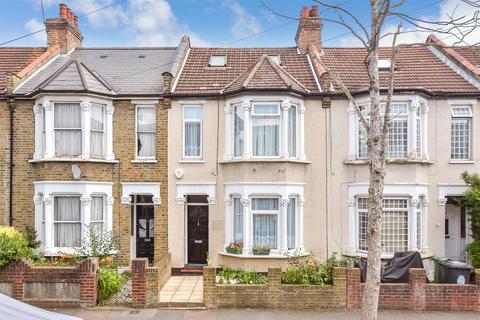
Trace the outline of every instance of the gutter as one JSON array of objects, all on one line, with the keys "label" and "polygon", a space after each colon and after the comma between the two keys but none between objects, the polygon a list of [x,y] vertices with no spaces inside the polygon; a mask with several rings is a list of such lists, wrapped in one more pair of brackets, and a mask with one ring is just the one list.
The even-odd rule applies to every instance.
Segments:
[{"label": "gutter", "polygon": [[14,111],[15,101],[13,95],[7,95],[6,98],[7,104],[9,111],[9,120],[10,124],[9,133],[9,151],[10,149],[9,156],[9,226],[13,226],[13,174],[14,166],[13,157],[14,151],[13,153],[14,142],[13,144],[14,132],[13,128],[14,122]]}]

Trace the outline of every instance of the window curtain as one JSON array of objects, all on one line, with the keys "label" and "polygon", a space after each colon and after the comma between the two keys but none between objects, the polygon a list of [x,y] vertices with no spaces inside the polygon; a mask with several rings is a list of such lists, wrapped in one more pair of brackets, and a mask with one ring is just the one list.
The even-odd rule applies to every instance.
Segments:
[{"label": "window curtain", "polygon": [[137,107],[137,153],[139,157],[155,157],[156,133],[155,107]]},{"label": "window curtain", "polygon": [[185,156],[190,157],[199,157],[201,154],[201,130],[202,108],[197,106],[192,106],[183,108],[184,130],[184,136]]},{"label": "window curtain", "polygon": [[64,103],[56,103],[54,107],[54,117],[55,139],[55,154],[59,157],[77,156],[81,155],[82,149],[82,137],[81,114],[81,109],[79,104],[73,103],[68,104]]},{"label": "window curtain", "polygon": [[54,197],[54,241],[55,247],[78,247],[81,243],[81,220],[80,197]]},{"label": "window curtain", "polygon": [[235,108],[234,106],[234,157],[242,157],[244,150],[244,128],[243,111],[241,107],[240,106],[236,106]]},{"label": "window curtain", "polygon": [[296,199],[291,197],[287,208],[287,245],[288,249],[294,249],[296,246],[295,240],[296,218]]},{"label": "window curtain", "polygon": [[254,116],[252,123],[253,133],[252,137],[253,139],[253,152],[254,156],[279,156],[279,117]]},{"label": "window curtain", "polygon": [[277,248],[277,214],[253,214],[253,245],[258,246],[270,248]]},{"label": "window curtain", "polygon": [[292,157],[296,157],[297,145],[297,119],[296,121],[297,115],[297,107],[292,105],[289,109],[288,122],[288,146],[289,156]]},{"label": "window curtain", "polygon": [[91,199],[92,199],[91,204],[91,216],[90,221],[91,219],[90,225],[93,230],[97,236],[101,236],[103,232],[104,212],[104,198],[100,196],[92,196]]},{"label": "window curtain", "polygon": [[90,153],[92,157],[103,157],[104,153],[104,113],[105,107],[99,104],[92,104],[90,111]]},{"label": "window curtain", "polygon": [[243,206],[240,198],[234,198],[234,232],[233,241],[236,243],[242,243],[243,245]]},{"label": "window curtain", "polygon": [[252,210],[278,210],[279,206],[279,200],[276,198],[255,198],[253,199],[252,200]]}]

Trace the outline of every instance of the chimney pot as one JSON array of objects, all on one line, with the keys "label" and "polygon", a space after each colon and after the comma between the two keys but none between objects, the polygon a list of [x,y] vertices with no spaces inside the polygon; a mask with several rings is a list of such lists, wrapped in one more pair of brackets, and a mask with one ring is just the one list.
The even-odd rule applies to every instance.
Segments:
[{"label": "chimney pot", "polygon": [[308,17],[309,15],[309,11],[307,6],[304,6],[302,9],[301,13],[301,17]]},{"label": "chimney pot", "polygon": [[313,5],[311,10],[310,11],[310,17],[319,17],[318,8],[318,6],[317,5]]},{"label": "chimney pot", "polygon": [[67,19],[67,10],[68,8],[66,4],[62,3],[59,6],[60,13],[59,17],[62,18]]},{"label": "chimney pot", "polygon": [[67,19],[68,21],[72,21],[73,15],[73,14],[70,8],[67,7]]}]

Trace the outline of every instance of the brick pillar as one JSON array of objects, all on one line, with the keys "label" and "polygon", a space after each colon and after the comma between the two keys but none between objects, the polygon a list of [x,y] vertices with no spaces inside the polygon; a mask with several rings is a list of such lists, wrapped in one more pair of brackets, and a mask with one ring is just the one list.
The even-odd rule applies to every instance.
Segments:
[{"label": "brick pillar", "polygon": [[23,260],[15,262],[9,264],[6,268],[7,273],[9,273],[12,281],[12,297],[22,302],[24,298],[24,282],[26,275],[30,268],[30,266],[27,261]]},{"label": "brick pillar", "polygon": [[265,307],[279,308],[282,301],[281,297],[282,295],[281,280],[282,272],[281,268],[268,268],[268,275],[267,273],[268,281],[267,291],[268,290],[267,300],[266,300],[269,305]]},{"label": "brick pillar", "polygon": [[411,308],[417,311],[426,310],[426,274],[425,269],[415,268],[411,268],[409,271],[409,278],[411,301]]},{"label": "brick pillar", "polygon": [[216,269],[217,268],[208,266],[203,268],[203,295],[204,305],[208,308],[213,308],[217,307],[217,303],[215,298],[216,274]]},{"label": "brick pillar", "polygon": [[347,268],[346,281],[346,307],[349,309],[355,309],[361,307],[361,283],[360,268]]},{"label": "brick pillar", "polygon": [[477,306],[476,311],[480,311],[480,269],[475,269],[475,280],[477,296]]},{"label": "brick pillar", "polygon": [[137,259],[133,259],[131,263],[132,275],[132,305],[137,307],[141,306],[145,306],[146,302],[146,270],[148,266],[148,258],[139,258]]},{"label": "brick pillar", "polygon": [[150,267],[146,269],[146,305],[152,305],[158,302],[159,300],[159,271],[158,267]]},{"label": "brick pillar", "polygon": [[99,265],[98,258],[87,258],[79,267],[80,279],[80,301],[82,307],[92,307],[96,306],[97,302],[98,294],[98,275]]},{"label": "brick pillar", "polygon": [[331,307],[340,308],[346,308],[347,282],[347,268],[342,268],[338,267],[333,269],[333,279],[335,299],[335,305]]}]

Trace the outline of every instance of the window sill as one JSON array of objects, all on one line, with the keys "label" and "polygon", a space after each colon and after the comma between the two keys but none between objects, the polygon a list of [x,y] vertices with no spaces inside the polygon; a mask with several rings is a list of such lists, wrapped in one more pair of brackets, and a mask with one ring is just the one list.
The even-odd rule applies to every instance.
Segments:
[{"label": "window sill", "polygon": [[221,164],[236,163],[247,162],[251,162],[255,163],[262,162],[283,163],[291,163],[310,164],[311,162],[312,161],[302,160],[291,159],[271,158],[253,158],[249,159],[240,159],[222,160],[218,162]]},{"label": "window sill", "polygon": [[154,159],[134,159],[136,160],[131,160],[131,163],[140,163],[138,164],[144,163],[148,164],[149,163],[158,163],[158,161]]},{"label": "window sill", "polygon": [[[430,160],[422,159],[388,159],[386,160],[387,164],[415,164],[430,165],[434,164],[434,162]],[[349,165],[362,165],[369,164],[369,160],[365,159],[358,159],[356,160],[348,160],[344,161],[344,164]]]},{"label": "window sill", "polygon": [[[287,259],[291,258],[291,257],[284,254],[277,254],[263,255],[243,254],[234,254],[226,252],[220,252],[219,255],[224,256],[237,258],[246,259]],[[297,257],[306,257],[311,255],[307,252],[305,252],[294,256]]]},{"label": "window sill", "polygon": [[186,164],[192,163],[193,164],[197,163],[198,164],[205,163],[205,160],[197,160],[191,159],[193,160],[180,160],[177,162],[181,163]]},{"label": "window sill", "polygon": [[449,163],[452,164],[475,164],[475,161],[471,160],[450,160]]},{"label": "window sill", "polygon": [[94,159],[73,158],[54,158],[50,159],[32,159],[27,161],[30,163],[53,162],[83,162],[102,163],[113,163],[111,164],[119,163],[119,161],[117,160]]}]

